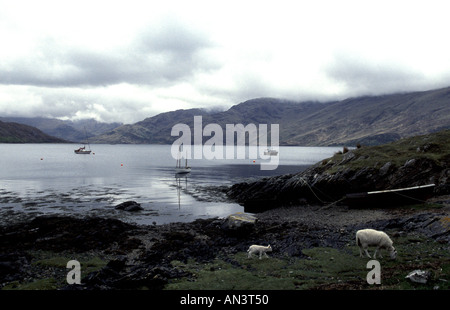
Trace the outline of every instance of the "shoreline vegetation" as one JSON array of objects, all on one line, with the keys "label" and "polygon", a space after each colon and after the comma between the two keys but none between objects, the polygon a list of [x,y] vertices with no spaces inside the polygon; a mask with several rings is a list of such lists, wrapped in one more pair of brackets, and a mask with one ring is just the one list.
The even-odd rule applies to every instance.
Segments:
[{"label": "shoreline vegetation", "polygon": [[[363,147],[333,156],[298,174],[266,178],[249,183],[238,183],[224,190],[230,198],[243,204],[253,203],[262,207],[253,217],[236,216],[225,218],[200,219],[193,222],[143,226],[128,224],[118,220],[98,217],[75,218],[64,216],[41,216],[20,223],[0,226],[0,289],[5,290],[205,290],[411,290],[450,290],[450,183],[450,130],[406,139],[376,147]],[[436,184],[434,198],[412,205],[387,208],[377,207],[351,209],[344,204],[335,203],[348,191],[375,190],[427,184],[431,182]],[[359,250],[355,241],[355,232],[363,228],[372,228],[388,232],[398,252],[397,260],[390,260],[385,250],[379,260],[381,265],[381,284],[369,285],[366,279],[368,258],[359,257]],[[81,284],[68,284],[66,263],[75,259],[81,263]],[[273,250],[268,257],[247,259],[247,249],[251,244],[270,245]],[[414,270],[425,270],[428,275],[426,284],[413,282],[405,277]],[[268,208],[262,201],[269,201],[273,208]]]}]

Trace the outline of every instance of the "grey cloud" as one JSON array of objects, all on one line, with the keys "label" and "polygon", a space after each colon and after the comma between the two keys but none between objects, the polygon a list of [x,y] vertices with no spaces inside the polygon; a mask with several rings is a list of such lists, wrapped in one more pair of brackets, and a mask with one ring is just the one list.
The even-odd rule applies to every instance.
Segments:
[{"label": "grey cloud", "polygon": [[[108,122],[119,121],[139,121],[142,116],[146,116],[146,111],[154,109],[151,103],[141,104],[142,102],[133,98],[124,97],[119,93],[110,90],[114,93],[109,97],[107,88],[89,88],[82,89],[78,88],[19,86],[11,86],[18,93],[23,94],[22,98],[15,102],[11,102],[7,105],[0,103],[1,116],[18,116],[33,117],[37,116],[57,118],[61,117],[76,118],[95,118],[99,120]],[[135,87],[131,86],[128,88],[132,89]]]},{"label": "grey cloud", "polygon": [[345,85],[349,94],[353,95],[370,94],[380,94],[400,91],[417,90],[422,88],[428,84],[424,74],[411,68],[405,66],[400,63],[369,60],[351,53],[336,53],[332,62],[325,67],[325,73],[328,77],[337,82]]},{"label": "grey cloud", "polygon": [[192,29],[188,26],[174,19],[169,19],[161,25],[157,27],[149,27],[143,30],[136,41],[136,46],[139,50],[151,52],[157,51],[158,52],[167,52],[180,55],[189,55],[195,53],[198,48],[211,46],[212,44],[207,35],[199,30]]},{"label": "grey cloud", "polygon": [[123,83],[160,85],[173,83],[191,76],[197,71],[212,70],[219,65],[203,57],[207,49],[213,47],[206,34],[198,33],[181,23],[169,21],[155,28],[150,27],[146,30],[141,32],[129,45],[111,50],[100,51],[86,48],[66,46],[52,40],[47,40],[46,44],[42,44],[26,59],[17,59],[11,62],[0,62],[0,84],[30,85],[54,87],[85,86],[102,86]]}]

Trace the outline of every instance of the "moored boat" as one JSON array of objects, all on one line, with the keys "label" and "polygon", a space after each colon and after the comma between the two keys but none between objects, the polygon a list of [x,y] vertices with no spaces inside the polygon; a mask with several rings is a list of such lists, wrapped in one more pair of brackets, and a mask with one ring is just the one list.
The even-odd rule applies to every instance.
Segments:
[{"label": "moored boat", "polygon": [[187,154],[186,152],[185,160],[185,164],[186,165],[182,166],[181,149],[181,144],[179,147],[179,152],[175,169],[175,173],[178,175],[182,174],[186,174],[192,171],[190,166],[188,166]]},{"label": "moored boat", "polygon": [[89,154],[91,153],[90,146],[87,136],[86,130],[85,128],[85,132],[87,144],[89,148],[89,150],[86,149],[86,144],[85,144],[81,147],[73,151],[77,154]]},{"label": "moored boat", "polygon": [[268,149],[270,148],[266,149],[264,152],[264,156],[265,155],[275,156],[278,155],[278,151],[273,149]]},{"label": "moored boat", "polygon": [[85,146],[81,147],[73,151],[77,154],[90,154],[91,152],[91,150],[86,150]]}]

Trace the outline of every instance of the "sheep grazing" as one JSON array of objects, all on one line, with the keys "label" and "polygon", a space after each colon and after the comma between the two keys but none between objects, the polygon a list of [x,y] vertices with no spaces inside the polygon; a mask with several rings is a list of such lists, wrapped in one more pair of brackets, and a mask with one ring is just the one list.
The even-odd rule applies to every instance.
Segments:
[{"label": "sheep grazing", "polygon": [[256,245],[251,245],[247,251],[248,253],[248,258],[250,258],[253,256],[251,255],[259,252],[259,259],[261,259],[263,253],[267,258],[268,256],[266,252],[271,252],[272,250],[271,246],[270,245],[266,246]]},{"label": "sheep grazing", "polygon": [[[379,231],[372,229],[364,229],[356,232],[356,242],[360,249],[360,256],[363,258],[362,249],[370,259],[371,257],[367,250],[368,246],[376,246],[376,249],[374,253],[374,259],[376,259],[376,255],[378,251],[382,248],[384,248],[388,250],[390,254],[391,259],[395,259],[397,254],[396,250],[393,246],[393,242],[385,232]],[[382,258],[381,251],[379,257]]]}]

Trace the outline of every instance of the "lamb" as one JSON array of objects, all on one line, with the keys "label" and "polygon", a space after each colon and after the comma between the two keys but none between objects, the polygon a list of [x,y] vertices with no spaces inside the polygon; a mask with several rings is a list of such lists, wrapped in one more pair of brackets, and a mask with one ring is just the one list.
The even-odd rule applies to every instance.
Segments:
[{"label": "lamb", "polygon": [[[356,242],[360,249],[360,257],[363,257],[362,251],[364,248],[364,251],[369,258],[371,258],[367,250],[368,246],[376,246],[376,249],[374,253],[374,259],[376,259],[376,255],[378,251],[382,248],[384,248],[388,250],[390,254],[391,259],[395,259],[397,254],[396,249],[392,246],[393,242],[385,232],[379,231],[372,229],[364,229],[356,232]],[[381,251],[379,257],[382,258]]]},{"label": "lamb", "polygon": [[266,252],[271,252],[272,250],[270,244],[267,246],[255,245],[251,245],[247,251],[248,253],[248,258],[252,258],[252,254],[259,252],[259,259],[261,259],[263,253],[267,258],[268,256]]}]

